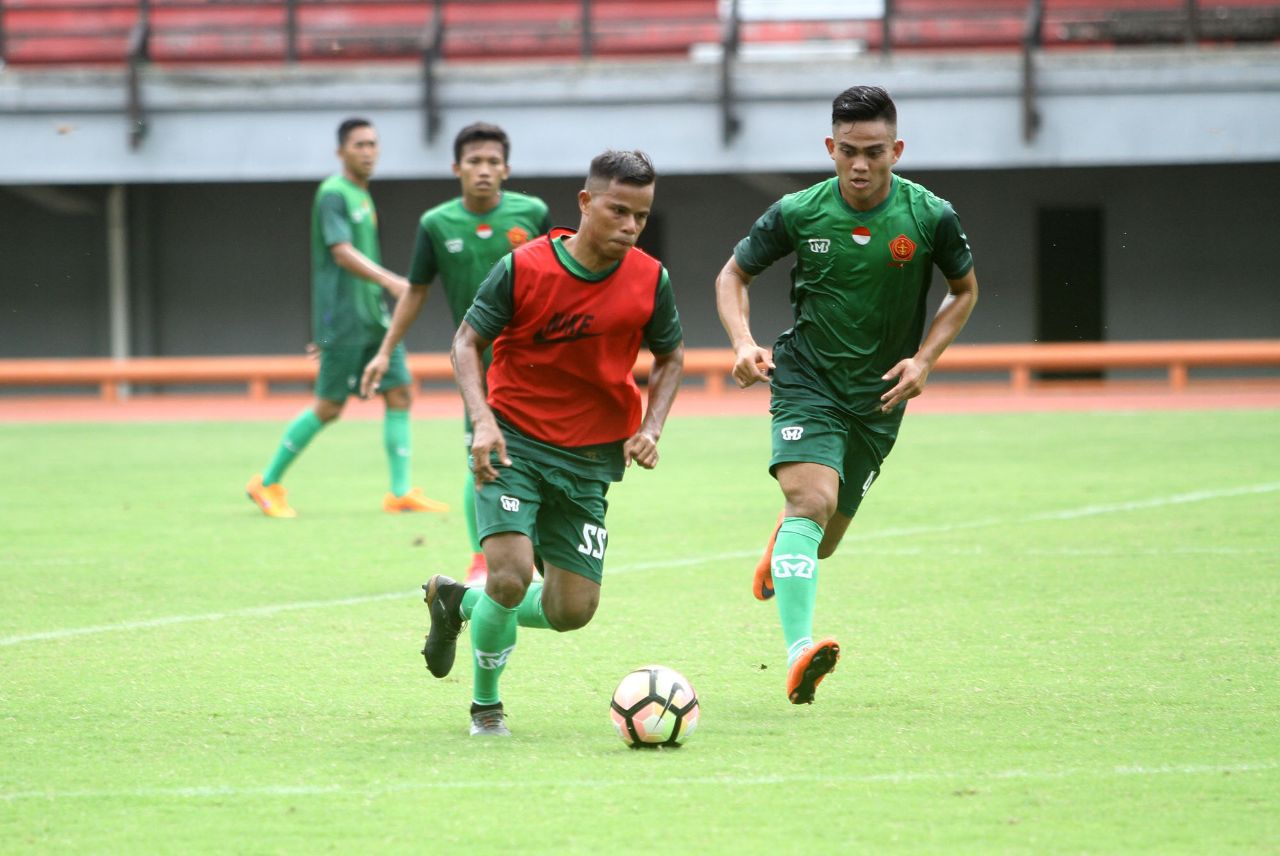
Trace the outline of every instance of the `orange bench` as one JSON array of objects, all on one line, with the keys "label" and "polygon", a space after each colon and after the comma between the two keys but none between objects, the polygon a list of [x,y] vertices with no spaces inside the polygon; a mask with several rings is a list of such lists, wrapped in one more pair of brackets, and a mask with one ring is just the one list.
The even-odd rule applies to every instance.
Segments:
[{"label": "orange bench", "polygon": [[[1280,340],[1190,340],[1180,341],[983,344],[955,344],[945,352],[933,374],[1008,373],[1012,390],[1018,394],[1029,390],[1036,371],[1102,371],[1120,369],[1163,369],[1173,392],[1186,390],[1191,368],[1280,368]],[[37,359],[0,359],[0,387],[97,386],[104,400],[118,400],[122,384],[141,384],[157,386],[246,384],[250,399],[267,398],[272,383],[306,383],[314,379],[318,364],[304,355],[234,356]],[[719,395],[725,388],[734,357],[727,348],[687,348],[684,374],[701,379],[707,392]],[[409,367],[418,382],[448,382],[453,376],[447,353],[422,353],[409,356]],[[643,352],[635,367],[637,378],[646,378],[652,361],[648,354]]]}]

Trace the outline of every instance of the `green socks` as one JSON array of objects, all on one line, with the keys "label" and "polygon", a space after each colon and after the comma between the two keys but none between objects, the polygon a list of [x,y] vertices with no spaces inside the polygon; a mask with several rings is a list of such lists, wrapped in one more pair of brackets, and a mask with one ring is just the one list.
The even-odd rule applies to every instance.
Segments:
[{"label": "green socks", "polygon": [[288,426],[276,452],[268,468],[263,475],[263,485],[271,485],[280,481],[285,471],[293,461],[303,450],[324,425],[309,407],[296,417]]},{"label": "green socks", "polygon": [[396,410],[388,408],[385,412],[383,427],[384,442],[390,469],[390,490],[394,496],[401,497],[408,493],[411,487],[410,473],[411,445],[409,410]]},{"label": "green socks", "polygon": [[463,512],[473,553],[481,552],[482,548],[479,540],[475,506],[475,484],[473,476],[469,473],[464,487]]},{"label": "green socks", "polygon": [[[522,601],[516,608],[517,624],[522,627],[552,629],[543,609],[541,594],[543,587],[543,583],[534,583],[528,589]],[[462,599],[460,609],[462,616],[465,620],[472,620],[477,604],[483,599],[488,599],[482,588],[468,588]]]},{"label": "green socks", "polygon": [[792,663],[800,653],[812,644],[812,622],[817,586],[818,549],[824,530],[815,522],[807,518],[789,517],[782,520],[772,554],[772,577],[784,638],[787,644],[788,666]]},{"label": "green socks", "polygon": [[517,608],[505,608],[482,592],[470,615],[471,627],[470,632],[473,651],[473,701],[479,705],[495,704],[500,701],[498,686],[500,676],[515,646],[517,633]]}]

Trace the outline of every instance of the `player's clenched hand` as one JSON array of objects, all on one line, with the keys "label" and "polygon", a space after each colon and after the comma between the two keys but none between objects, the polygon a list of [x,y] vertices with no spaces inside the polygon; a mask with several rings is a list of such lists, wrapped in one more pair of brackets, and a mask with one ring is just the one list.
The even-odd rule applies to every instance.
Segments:
[{"label": "player's clenched hand", "polygon": [[476,422],[473,426],[473,440],[471,448],[471,467],[477,486],[497,479],[498,473],[491,460],[494,456],[504,466],[510,466],[511,462],[507,454],[504,436],[494,421],[490,419],[485,422]]},{"label": "player's clenched hand", "polygon": [[624,463],[628,468],[633,460],[643,468],[652,470],[658,462],[659,458],[656,438],[642,431],[635,434],[624,443]]},{"label": "player's clenched hand", "polygon": [[908,358],[899,362],[881,378],[887,381],[896,381],[895,385],[881,396],[881,411],[887,413],[891,411],[900,404],[921,394],[928,376],[929,368],[924,362],[913,358]]},{"label": "player's clenched hand", "polygon": [[737,348],[735,355],[735,362],[732,372],[733,378],[741,388],[745,388],[757,382],[769,382],[769,372],[775,367],[770,352],[756,344],[752,343]]},{"label": "player's clenched hand", "polygon": [[389,358],[378,353],[366,366],[360,382],[359,393],[362,398],[368,399],[373,395],[386,372],[389,365]]}]

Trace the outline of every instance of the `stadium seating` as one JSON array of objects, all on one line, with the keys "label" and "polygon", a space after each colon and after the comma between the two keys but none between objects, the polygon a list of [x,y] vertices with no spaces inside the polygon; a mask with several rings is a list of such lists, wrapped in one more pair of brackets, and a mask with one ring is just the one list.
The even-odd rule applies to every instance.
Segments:
[{"label": "stadium seating", "polygon": [[[0,59],[16,65],[125,63],[131,38],[147,7],[147,58],[156,63],[200,63],[418,59],[436,34],[434,0],[149,0],[1,0],[0,5]],[[580,57],[687,56],[697,46],[723,42],[725,3],[714,0],[593,0],[585,5],[580,0],[446,0],[440,3],[440,55],[447,60],[571,59]],[[1027,25],[1028,0],[893,0],[888,30],[892,49],[1011,49],[1021,45]],[[1185,0],[1043,0],[1042,43],[1047,47],[1181,41],[1188,37]],[[739,44],[857,43],[867,49],[881,49],[885,28],[881,19],[853,15],[816,18],[797,14],[742,18]],[[1194,38],[1215,41],[1275,41],[1280,38],[1280,6],[1263,0],[1200,0]],[[589,9],[589,23],[584,31],[583,8]]]}]

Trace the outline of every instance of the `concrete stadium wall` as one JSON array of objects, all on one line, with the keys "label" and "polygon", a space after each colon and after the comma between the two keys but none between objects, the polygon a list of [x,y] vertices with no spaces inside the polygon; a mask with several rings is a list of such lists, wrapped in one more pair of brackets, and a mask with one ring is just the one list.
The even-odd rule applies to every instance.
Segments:
[{"label": "concrete stadium wall", "polygon": [[[955,203],[974,250],[983,299],[962,340],[973,342],[1028,341],[1036,336],[1036,211],[1041,206],[1101,206],[1105,224],[1105,339],[1280,337],[1280,280],[1266,251],[1274,230],[1274,189],[1280,186],[1280,163],[1220,166],[904,172]],[[313,183],[135,185],[129,188],[132,353],[143,354],[297,353],[309,339],[308,219]],[[62,189],[0,188],[0,355],[4,357],[108,355],[104,187],[82,186]],[[826,177],[825,170],[802,174],[668,176],[659,179],[655,222],[646,237],[671,272],[690,346],[723,345],[712,289],[713,277],[752,222],[777,196]],[[372,185],[382,225],[384,263],[402,272],[408,265],[416,222],[421,211],[456,192],[456,182],[386,180]],[[764,343],[790,324],[787,265],[779,264],[758,279],[752,290],[753,330]],[[577,225],[575,194],[581,180],[514,177],[507,186],[545,197],[558,224]],[[408,342],[416,350],[446,350],[452,327],[441,295],[434,291]],[[937,279],[932,298],[940,300],[944,285]]]}]

